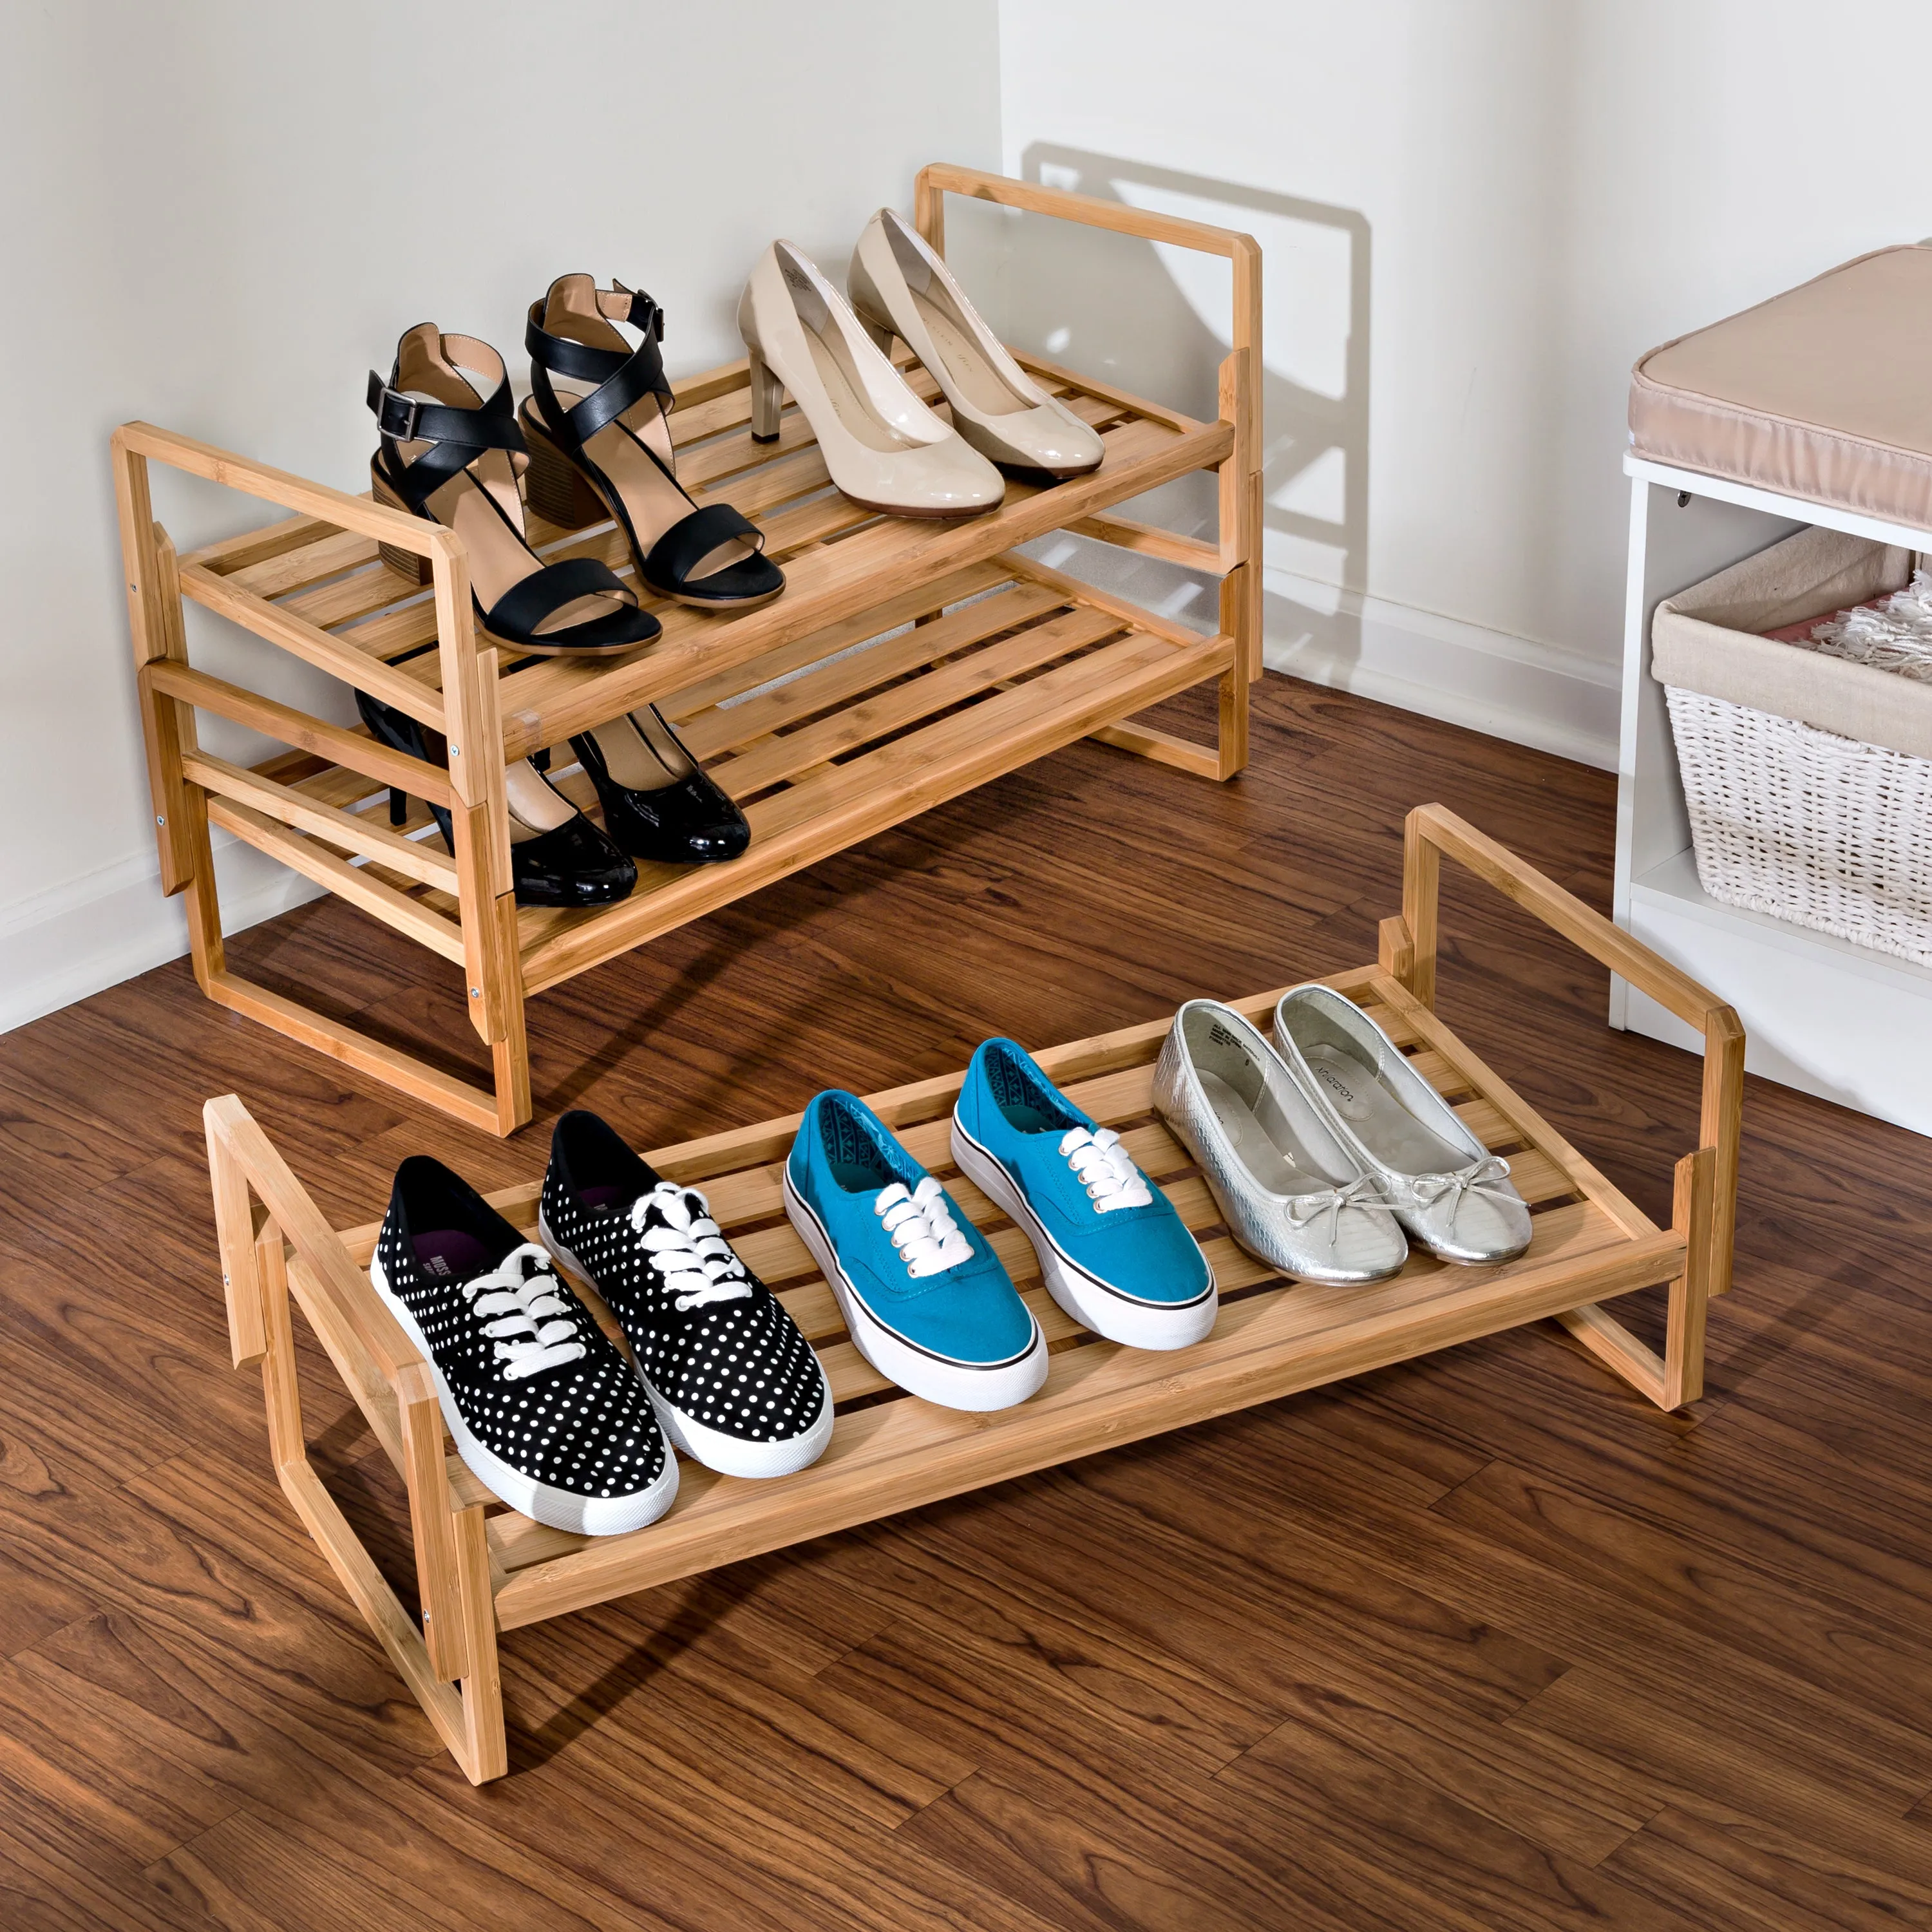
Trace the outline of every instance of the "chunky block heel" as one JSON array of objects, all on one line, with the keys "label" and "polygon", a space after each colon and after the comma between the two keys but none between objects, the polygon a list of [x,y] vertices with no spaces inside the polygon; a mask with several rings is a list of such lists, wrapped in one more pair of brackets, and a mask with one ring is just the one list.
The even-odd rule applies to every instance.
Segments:
[{"label": "chunky block heel", "polygon": [[392,827],[400,827],[406,823],[408,814],[408,799],[406,793],[400,788],[392,787],[388,793],[388,814]]},{"label": "chunky block heel", "polygon": [[778,440],[783,401],[783,385],[756,350],[750,350],[748,356],[751,400],[750,430],[752,440],[765,443]]},{"label": "chunky block heel", "polygon": [[610,512],[584,476],[553,442],[531,428],[526,412],[521,422],[531,461],[524,480],[528,507],[555,526],[574,530],[610,520]]},{"label": "chunky block heel", "polygon": [[[745,514],[722,500],[699,505],[677,481],[676,446],[670,419],[676,397],[662,366],[663,314],[650,295],[619,283],[601,290],[587,273],[561,275],[529,310],[525,340],[531,356],[531,391],[518,416],[531,463],[525,478],[531,508],[560,528],[612,522],[629,551],[638,591],[711,610],[742,610],[776,596],[784,588],[784,574],[763,554],[764,536]],[[617,325],[636,330],[641,340],[633,345]]]},{"label": "chunky block heel", "polygon": [[[384,566],[407,581],[422,586],[433,582],[433,566],[428,557],[379,542],[378,555]],[[372,464],[371,472],[373,500],[385,507],[412,514],[393,490],[386,486],[379,466]]]}]

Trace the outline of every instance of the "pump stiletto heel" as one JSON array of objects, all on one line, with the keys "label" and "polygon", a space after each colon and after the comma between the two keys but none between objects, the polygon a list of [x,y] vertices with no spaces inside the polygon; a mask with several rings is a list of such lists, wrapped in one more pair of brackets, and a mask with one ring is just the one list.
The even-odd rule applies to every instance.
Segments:
[{"label": "pump stiletto heel", "polygon": [[760,442],[772,442],[780,437],[784,386],[755,349],[747,352],[751,401],[750,432],[752,440]]},{"label": "pump stiletto heel", "polygon": [[[698,608],[736,610],[764,603],[784,590],[784,574],[763,554],[764,534],[740,512],[722,501],[698,506],[677,482],[669,417],[675,398],[661,363],[662,313],[650,296],[619,284],[599,290],[587,274],[561,276],[530,310],[525,342],[531,356],[532,392],[519,417],[532,455],[533,497],[544,514],[572,528],[611,518],[627,541],[638,582],[654,593]],[[633,348],[614,325],[621,321],[640,332],[642,342]]]},{"label": "pump stiletto heel", "polygon": [[[424,323],[401,338],[388,382],[370,372],[366,401],[378,419],[380,445],[371,464],[372,492],[376,502],[458,532],[467,550],[476,617],[491,639],[526,654],[604,656],[632,650],[660,634],[658,620],[607,566],[587,557],[546,565],[529,546],[518,482],[529,460],[501,357],[487,344]],[[379,544],[385,563],[419,584],[430,580],[428,560]]]},{"label": "pump stiletto heel", "polygon": [[[585,908],[610,904],[627,897],[636,883],[636,867],[608,836],[556,791],[526,759],[506,767],[512,872],[516,904],[530,906]],[[447,741],[397,708],[358,691],[355,694],[358,710],[371,737],[395,750],[446,770]],[[454,853],[452,816],[447,808],[430,803],[428,807],[448,850]],[[393,825],[407,820],[407,795],[401,787],[389,790],[389,813]]]}]

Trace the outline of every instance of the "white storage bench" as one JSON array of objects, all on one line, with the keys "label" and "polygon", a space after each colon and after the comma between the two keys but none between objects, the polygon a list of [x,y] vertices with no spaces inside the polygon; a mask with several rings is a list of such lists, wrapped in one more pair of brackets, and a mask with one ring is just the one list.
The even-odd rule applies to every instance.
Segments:
[{"label": "white storage bench", "polygon": [[[1750,1070],[1932,1135],[1932,962],[1924,950],[1931,746],[1922,727],[1932,686],[1873,665],[1836,662],[1766,636],[1905,585],[1916,556],[1932,552],[1932,393],[1925,349],[1932,339],[1932,246],[1882,249],[1640,358],[1632,376],[1627,472],[1632,482],[1615,916],[1628,931],[1734,1004],[1750,1036]],[[1637,988],[1612,982],[1611,1022],[1695,1050],[1695,1036]]]}]

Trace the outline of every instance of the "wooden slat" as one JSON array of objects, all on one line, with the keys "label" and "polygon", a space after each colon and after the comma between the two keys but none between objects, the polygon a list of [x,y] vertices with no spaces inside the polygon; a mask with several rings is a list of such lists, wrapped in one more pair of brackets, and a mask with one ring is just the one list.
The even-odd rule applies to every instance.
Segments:
[{"label": "wooden slat", "polygon": [[857,615],[678,691],[663,703],[667,714],[681,723],[694,722],[704,710],[774,679],[802,669],[902,626],[1012,580],[1009,574],[992,563],[980,563],[896,596]]},{"label": "wooden slat", "polygon": [[191,474],[420,556],[447,554],[455,542],[449,533],[423,520],[376,503],[370,497],[352,496],[204,442],[137,421],[124,424],[114,434],[118,445]]},{"label": "wooden slat", "polygon": [[274,782],[207,754],[197,752],[184,759],[184,767],[190,778],[214,794],[363,856],[380,859],[388,869],[453,892],[458,876],[453,860],[420,842],[408,839],[369,815],[356,815],[316,800],[301,790]]},{"label": "wooden slat", "polygon": [[1481,1095],[1480,1104],[1493,1111],[1506,1125],[1500,1132],[1478,1134],[1488,1144],[1502,1142],[1504,1132],[1515,1135],[1537,1148],[1569,1179],[1576,1190],[1594,1201],[1616,1222],[1634,1236],[1654,1232],[1655,1224],[1439,1021],[1394,979],[1381,979],[1376,987],[1379,996],[1403,1016],[1442,1059],[1458,1069],[1466,1086]]},{"label": "wooden slat", "polygon": [[266,560],[304,550],[342,534],[334,524],[320,518],[294,514],[257,529],[244,531],[200,548],[179,560],[183,566],[194,565],[230,574]]},{"label": "wooden slat", "polygon": [[1223,568],[1218,546],[1131,519],[1103,514],[1082,518],[1067,526],[1072,532],[1219,577]]},{"label": "wooden slat", "polygon": [[284,744],[323,757],[439,804],[448,804],[453,794],[446,772],[361,734],[336,727],[184,664],[161,662],[144,667],[141,674],[158,690],[262,732]]},{"label": "wooden slat", "polygon": [[465,957],[461,927],[363,869],[352,866],[310,838],[247,806],[219,798],[209,800],[210,821],[330,890],[362,910],[432,950],[461,964]]},{"label": "wooden slat", "polygon": [[949,797],[1084,734],[1111,715],[1141,708],[1219,672],[1231,659],[1224,640],[1178,650],[1157,639],[1129,638],[866,754],[752,804],[746,814],[754,835],[750,851],[728,867],[640,868],[639,884],[626,902],[594,914],[556,914],[522,955],[525,988],[532,994]]},{"label": "wooden slat", "polygon": [[286,1036],[488,1133],[497,1133],[497,1108],[494,1095],[231,970],[224,970],[209,975],[208,995],[218,1004],[263,1024]]},{"label": "wooden slat", "polygon": [[[265,598],[278,599],[309,584],[361,568],[374,562],[378,549],[373,540],[353,532],[327,530],[311,543],[241,566],[231,565],[215,572],[232,584]],[[206,570],[212,567],[193,560],[194,567]]]},{"label": "wooden slat", "polygon": [[1300,1286],[1253,1297],[1225,1310],[1214,1334],[1180,1360],[1098,1341],[1053,1357],[1046,1388],[1029,1402],[992,1416],[964,1416],[914,1401],[895,1400],[841,1418],[824,1458],[780,1485],[698,1484],[649,1530],[604,1539],[511,1576],[496,1598],[499,1624],[506,1630],[1042,1466],[1394,1362],[1666,1279],[1682,1264],[1683,1244],[1669,1234],[1628,1240],[1594,1208],[1583,1207],[1586,1226],[1566,1250],[1543,1263],[1494,1271],[1448,1270],[1343,1292]]},{"label": "wooden slat", "polygon": [[872,646],[796,676],[773,691],[723,710],[712,710],[689,718],[682,734],[693,754],[705,760],[794,724],[929,664],[934,658],[972,646],[997,632],[1016,627],[1063,607],[1065,600],[1042,587],[1028,586],[986,597]]},{"label": "wooden slat", "polygon": [[730,619],[676,608],[663,610],[664,637],[631,658],[592,668],[560,659],[518,674],[518,704],[530,722],[511,735],[506,754],[512,758],[724,668],[868,608],[880,584],[938,575],[991,557],[1119,497],[1220,460],[1231,446],[1232,430],[1215,424],[1186,435],[1148,422],[1135,422],[1108,435],[1108,458],[1093,475],[1042,492],[1012,485],[1004,507],[987,515],[942,526],[884,518],[852,536],[790,561],[786,595],[759,610]]},{"label": "wooden slat", "polygon": [[1092,739],[1198,776],[1219,781],[1223,776],[1219,752],[1154,728],[1127,723],[1102,726],[1090,734]]},{"label": "wooden slat", "polygon": [[755,745],[715,767],[710,775],[733,796],[740,800],[1021,675],[1097,642],[1120,628],[1118,619],[1083,609],[1040,622],[847,706],[834,715]]}]

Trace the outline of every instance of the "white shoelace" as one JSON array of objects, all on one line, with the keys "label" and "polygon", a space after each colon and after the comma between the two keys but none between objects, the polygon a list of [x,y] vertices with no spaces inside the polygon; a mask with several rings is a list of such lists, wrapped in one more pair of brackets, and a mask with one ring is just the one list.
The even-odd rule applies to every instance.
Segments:
[{"label": "white shoelace", "polygon": [[970,1258],[971,1246],[950,1214],[940,1182],[928,1174],[912,1192],[896,1181],[876,1195],[873,1206],[911,1276],[919,1278],[942,1273]]},{"label": "white shoelace", "polygon": [[[675,1294],[674,1307],[680,1313],[710,1304],[748,1297],[754,1292],[743,1267],[710,1216],[706,1198],[697,1190],[662,1181],[632,1204],[630,1220],[668,1289]],[[654,1207],[669,1226],[646,1228],[646,1218]]]},{"label": "white shoelace", "polygon": [[1153,1197],[1114,1130],[1103,1127],[1096,1133],[1076,1126],[1062,1136],[1058,1150],[1066,1160],[1099,1213],[1148,1205]]},{"label": "white shoelace", "polygon": [[[585,1357],[587,1352],[546,1250],[536,1244],[526,1243],[512,1250],[494,1270],[462,1284],[462,1292],[476,1315],[497,1318],[486,1322],[482,1332],[495,1341],[494,1358],[504,1364],[503,1380],[514,1382]],[[522,1264],[526,1260],[536,1264],[526,1275]]]}]

